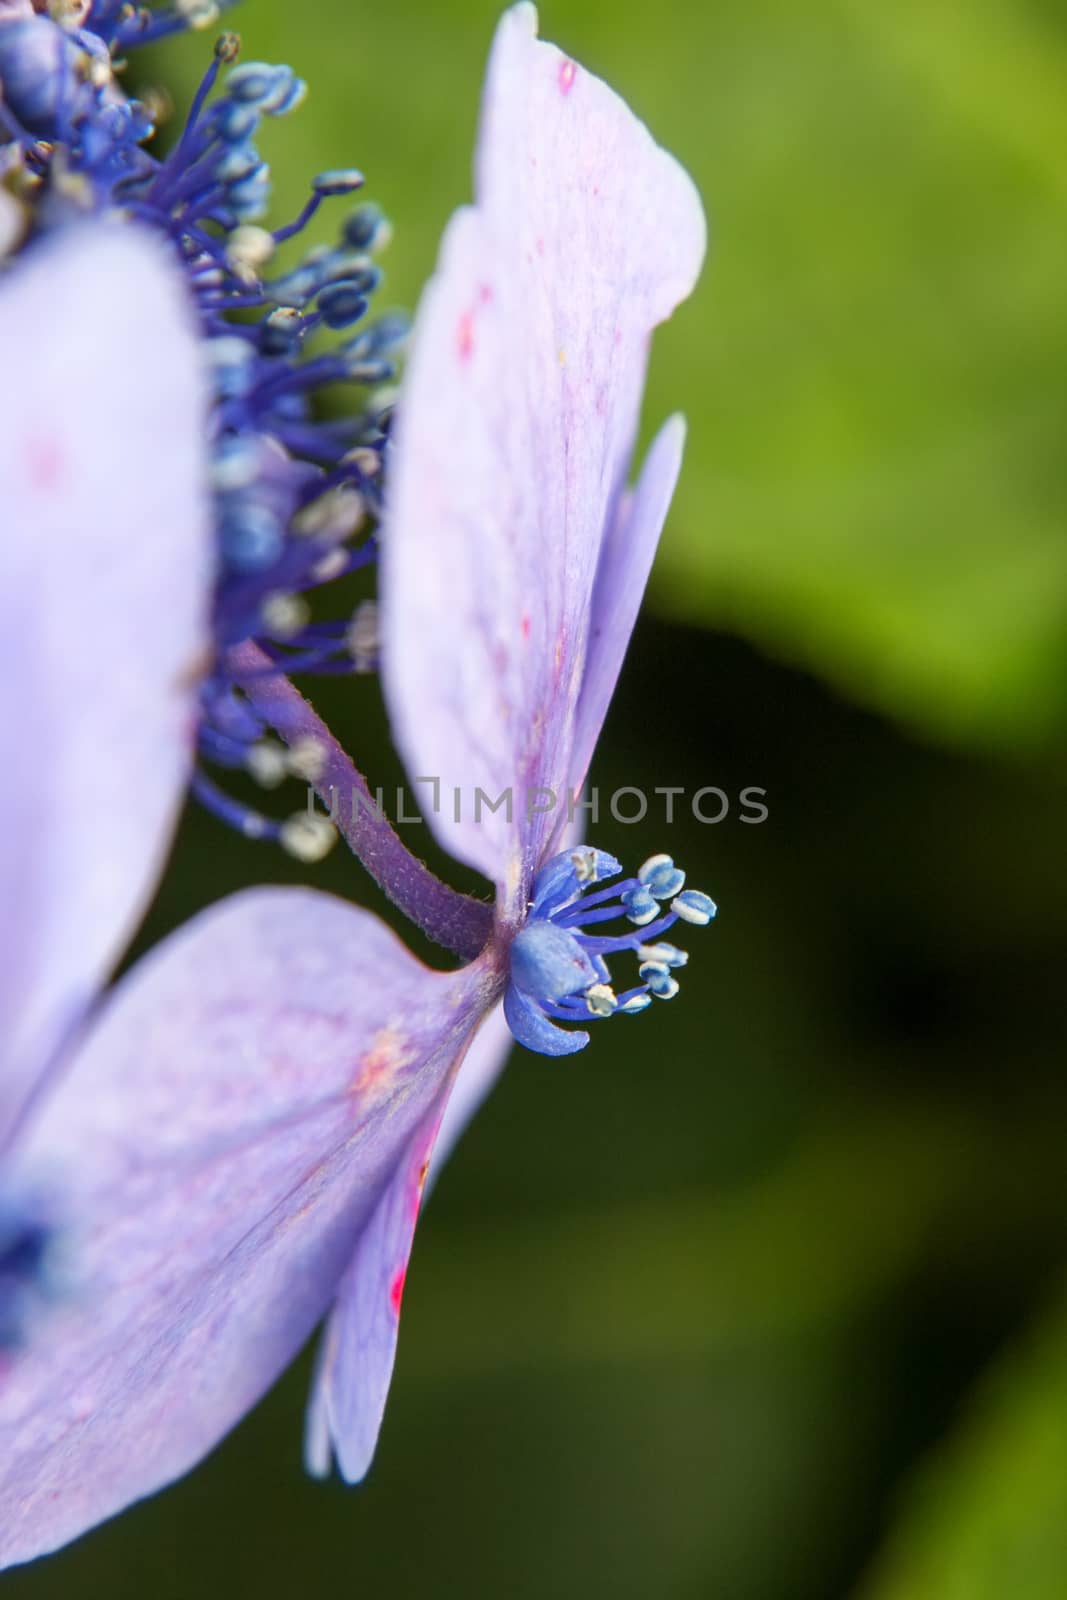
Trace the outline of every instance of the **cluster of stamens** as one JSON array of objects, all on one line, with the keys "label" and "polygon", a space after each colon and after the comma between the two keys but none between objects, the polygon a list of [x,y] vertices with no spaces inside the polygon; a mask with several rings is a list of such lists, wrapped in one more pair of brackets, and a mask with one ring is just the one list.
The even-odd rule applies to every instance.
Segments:
[{"label": "cluster of stamens", "polygon": [[[302,102],[307,87],[288,67],[252,62],[235,66],[239,45],[235,34],[222,34],[180,135],[166,158],[156,159],[144,147],[155,133],[158,105],[128,98],[118,86],[119,52],[184,27],[208,27],[220,10],[205,0],[186,0],[154,10],[91,0],[0,0],[0,197],[19,208],[19,226],[9,231],[9,249],[78,211],[126,215],[169,240],[184,268],[200,319],[213,405],[211,463],[217,543],[213,663],[202,684],[196,793],[218,814],[250,836],[277,839],[300,855],[321,854],[333,831],[310,831],[298,817],[277,823],[229,796],[204,770],[211,765],[275,781],[279,768],[269,730],[233,682],[229,652],[251,639],[260,647],[267,671],[332,673],[375,670],[377,645],[373,605],[327,620],[313,615],[311,595],[373,562],[397,356],[409,328],[395,313],[368,320],[371,298],[382,278],[374,255],[388,241],[388,224],[376,206],[363,204],[344,219],[336,245],[318,245],[294,265],[276,266],[277,256],[329,199],[354,195],[365,181],[355,169],[320,172],[298,217],[274,230],[261,225],[270,199],[269,169],[254,143],[265,119],[283,118]],[[332,384],[356,385],[366,399],[342,421],[321,419],[314,408],[318,393]],[[0,210],[0,257],[4,254],[4,217]]]},{"label": "cluster of stamens", "polygon": [[[680,989],[675,973],[687,964],[688,954],[662,938],[679,920],[694,926],[706,926],[716,915],[715,903],[704,893],[685,887],[685,875],[666,854],[653,855],[634,876],[603,889],[595,886],[622,873],[622,866],[613,856],[587,845],[556,855],[542,869],[535,882],[526,921],[511,943],[510,982],[505,1002],[513,1032],[542,1051],[551,1043],[558,1054],[577,1046],[563,1042],[585,1037],[553,1030],[561,1036],[553,1042],[543,1022],[579,1022],[642,1011],[656,999],[671,999]],[[606,958],[630,951],[638,958],[638,984],[619,993],[615,990]],[[613,935],[594,933],[593,929],[619,919],[631,924],[631,930]]]}]

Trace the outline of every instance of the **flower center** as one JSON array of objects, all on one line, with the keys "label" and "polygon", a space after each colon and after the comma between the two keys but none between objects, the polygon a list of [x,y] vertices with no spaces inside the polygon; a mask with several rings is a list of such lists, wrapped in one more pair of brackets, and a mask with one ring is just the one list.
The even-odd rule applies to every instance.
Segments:
[{"label": "flower center", "polygon": [[[613,856],[586,845],[551,858],[536,879],[526,922],[514,938],[510,953],[510,980],[505,1006],[512,1031],[521,1042],[545,1053],[568,1053],[586,1043],[588,1036],[559,1030],[555,1022],[580,1022],[642,1011],[655,999],[671,999],[680,989],[675,973],[688,961],[687,953],[661,939],[679,920],[694,926],[706,926],[716,915],[716,905],[704,892],[685,888],[685,874],[663,853],[649,858],[635,875],[604,889],[596,887],[624,870]],[[619,993],[614,986],[607,958],[629,951],[638,958],[638,983]],[[629,922],[630,930],[612,935],[591,931],[613,921]]]}]

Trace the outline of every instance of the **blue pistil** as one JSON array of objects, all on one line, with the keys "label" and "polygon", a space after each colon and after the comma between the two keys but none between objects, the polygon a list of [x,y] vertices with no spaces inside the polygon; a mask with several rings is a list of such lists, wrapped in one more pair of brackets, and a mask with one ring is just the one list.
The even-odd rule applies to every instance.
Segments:
[{"label": "blue pistil", "polygon": [[[713,901],[700,891],[685,888],[685,875],[666,854],[650,857],[636,875],[602,890],[592,887],[623,872],[620,863],[606,853],[585,845],[551,858],[536,879],[526,921],[511,944],[509,981],[504,1000],[506,1018],[515,1037],[529,1048],[551,1056],[572,1053],[588,1043],[588,1033],[556,1026],[644,1010],[654,999],[671,999],[680,988],[673,973],[687,963],[687,954],[661,938],[680,920],[695,926],[707,925],[717,912]],[[638,984],[618,994],[613,987],[606,957],[630,951],[639,958]],[[586,930],[620,918],[631,923],[631,930],[616,936],[599,936]]]}]

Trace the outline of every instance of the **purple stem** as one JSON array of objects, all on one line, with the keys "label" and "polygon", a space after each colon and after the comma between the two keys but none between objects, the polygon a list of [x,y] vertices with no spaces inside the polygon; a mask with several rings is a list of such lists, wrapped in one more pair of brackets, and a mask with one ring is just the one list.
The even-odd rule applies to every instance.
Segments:
[{"label": "purple stem", "polygon": [[[394,904],[433,940],[455,952],[462,960],[471,961],[487,944],[493,929],[493,906],[453,890],[407,849],[382,811],[378,809],[367,783],[309,703],[257,645],[248,640],[227,653],[227,665],[233,679],[261,716],[289,746],[310,738],[321,748],[323,760],[313,786],[354,854]],[[331,791],[342,799],[338,806],[331,805]]]}]

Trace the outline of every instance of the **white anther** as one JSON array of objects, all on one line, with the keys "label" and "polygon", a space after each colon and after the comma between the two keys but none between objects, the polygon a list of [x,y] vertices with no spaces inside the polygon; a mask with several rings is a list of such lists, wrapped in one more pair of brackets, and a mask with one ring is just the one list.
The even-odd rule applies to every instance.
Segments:
[{"label": "white anther", "polygon": [[357,446],[345,454],[342,461],[353,466],[365,477],[373,477],[381,470],[381,456],[378,451],[368,446]]},{"label": "white anther", "polygon": [[646,860],[638,870],[637,877],[642,884],[646,884],[649,878],[659,867],[672,865],[672,859],[668,854],[660,853],[652,856]]},{"label": "white anther", "polygon": [[105,88],[113,82],[113,64],[110,58],[105,58],[95,55],[87,57],[82,68],[86,81],[94,88],[99,89]]},{"label": "white anther", "polygon": [[687,964],[689,958],[688,953],[668,944],[654,944],[650,945],[639,945],[636,952],[639,959],[642,963],[648,962],[669,967],[681,967]]},{"label": "white anther", "polygon": [[139,97],[153,125],[157,126],[169,120],[173,116],[174,107],[172,99],[164,86],[153,84],[146,87]]},{"label": "white anther", "polygon": [[274,253],[275,243],[272,234],[265,229],[252,224],[242,224],[233,231],[226,246],[226,261],[230,268],[242,282],[249,285],[255,283],[263,266],[269,262]]},{"label": "white anther", "polygon": [[336,831],[328,819],[317,813],[303,811],[294,814],[281,825],[280,841],[285,849],[298,860],[307,863],[314,863],[322,860],[329,852],[336,840]]},{"label": "white anther", "polygon": [[372,600],[365,600],[357,608],[348,629],[346,642],[357,672],[368,672],[376,670],[380,648],[379,613],[377,603]]},{"label": "white anther", "polygon": [[311,576],[318,583],[328,582],[342,574],[346,569],[348,562],[347,554],[343,548],[338,547],[329,551],[317,562],[311,567]]},{"label": "white anther", "polygon": [[50,18],[65,30],[72,31],[82,27],[87,19],[92,8],[91,0],[49,0],[47,11]]},{"label": "white anther", "polygon": [[228,450],[212,462],[210,470],[211,485],[220,492],[231,492],[246,488],[259,476],[262,464],[256,451],[250,448]]},{"label": "white anther", "polygon": [[362,496],[351,485],[340,485],[324,493],[294,516],[291,526],[294,532],[311,538],[339,542],[352,536],[361,528],[366,516],[366,507]]},{"label": "white anther", "polygon": [[13,253],[20,244],[25,234],[28,222],[28,214],[18,200],[4,188],[0,188],[0,262]]},{"label": "white anther", "polygon": [[594,850],[588,847],[580,847],[571,853],[570,859],[579,883],[588,883],[595,880],[596,872],[596,854]]},{"label": "white anther", "polygon": [[702,894],[699,898],[690,898],[687,893],[677,896],[672,904],[672,911],[683,920],[696,926],[707,926],[716,914],[715,904]]},{"label": "white anther", "polygon": [[292,775],[313,784],[322,774],[326,763],[327,749],[323,741],[309,735],[298,740],[288,752],[288,767]]},{"label": "white anther", "polygon": [[596,1016],[610,1016],[618,1007],[618,1002],[614,991],[609,984],[599,983],[591,986],[583,993],[589,1012]]},{"label": "white anther", "polygon": [[284,638],[292,637],[308,624],[310,617],[310,608],[304,596],[278,591],[265,596],[260,608],[260,615],[266,631],[273,635]]},{"label": "white anther", "polygon": [[278,787],[285,779],[288,773],[287,753],[284,746],[272,740],[264,739],[257,742],[250,747],[245,758],[246,769],[257,784],[264,788],[272,789]]},{"label": "white anther", "polygon": [[175,11],[194,29],[203,29],[211,26],[217,21],[220,14],[220,8],[215,0],[175,0]]}]

